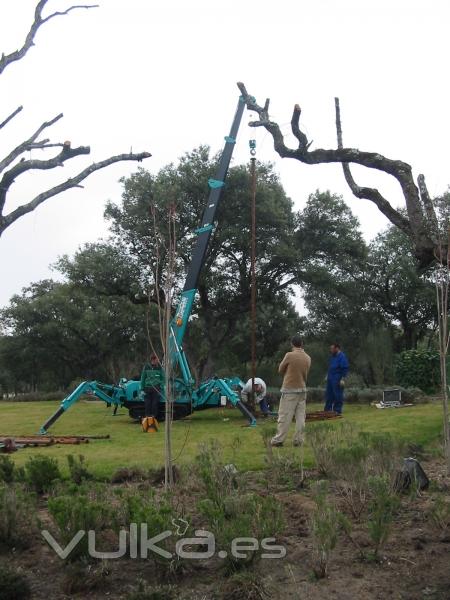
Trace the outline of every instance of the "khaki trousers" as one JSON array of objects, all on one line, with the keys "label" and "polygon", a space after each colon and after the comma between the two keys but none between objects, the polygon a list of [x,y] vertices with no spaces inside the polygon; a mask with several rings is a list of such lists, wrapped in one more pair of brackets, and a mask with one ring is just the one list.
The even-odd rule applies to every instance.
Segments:
[{"label": "khaki trousers", "polygon": [[306,391],[295,393],[282,393],[279,407],[277,433],[270,441],[274,444],[278,444],[283,443],[288,433],[290,425],[295,415],[296,426],[293,440],[294,444],[301,444],[303,441],[303,433],[305,425],[306,413]]}]

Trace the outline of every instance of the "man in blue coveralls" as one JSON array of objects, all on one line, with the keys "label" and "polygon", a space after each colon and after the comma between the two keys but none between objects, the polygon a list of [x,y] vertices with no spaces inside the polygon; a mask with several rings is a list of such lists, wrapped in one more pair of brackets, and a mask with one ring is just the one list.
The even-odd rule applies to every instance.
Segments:
[{"label": "man in blue coveralls", "polygon": [[330,355],[327,377],[326,402],[324,410],[327,411],[334,411],[339,414],[342,414],[342,409],[344,397],[344,392],[345,378],[347,375],[349,368],[348,359],[342,351],[338,343],[333,343],[330,347],[331,357]]}]

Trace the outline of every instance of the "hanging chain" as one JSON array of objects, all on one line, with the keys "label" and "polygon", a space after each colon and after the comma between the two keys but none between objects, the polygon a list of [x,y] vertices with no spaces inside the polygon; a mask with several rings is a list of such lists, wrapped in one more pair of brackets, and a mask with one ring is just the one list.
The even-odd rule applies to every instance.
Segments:
[{"label": "hanging chain", "polygon": [[249,143],[251,159],[250,158],[251,168],[251,367],[252,389],[252,397],[254,401],[254,389],[256,373],[256,270],[255,266],[256,260],[256,140],[250,140]]}]

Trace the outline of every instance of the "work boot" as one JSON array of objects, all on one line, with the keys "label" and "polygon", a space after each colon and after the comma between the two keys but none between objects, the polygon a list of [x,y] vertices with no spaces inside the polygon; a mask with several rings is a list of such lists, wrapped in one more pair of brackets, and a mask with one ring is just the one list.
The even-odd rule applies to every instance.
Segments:
[{"label": "work boot", "polygon": [[158,431],[156,419],[152,416],[147,418],[149,423],[148,433],[154,433]]}]

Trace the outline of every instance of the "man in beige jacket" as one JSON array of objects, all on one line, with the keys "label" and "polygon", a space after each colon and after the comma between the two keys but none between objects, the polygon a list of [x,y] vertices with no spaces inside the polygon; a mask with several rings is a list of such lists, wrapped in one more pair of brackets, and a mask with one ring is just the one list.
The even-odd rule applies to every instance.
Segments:
[{"label": "man in beige jacket", "polygon": [[279,407],[277,434],[272,438],[271,442],[272,446],[282,446],[287,435],[294,416],[296,421],[296,426],[293,443],[295,447],[301,445],[303,441],[303,433],[305,424],[306,412],[306,386],[307,378],[311,363],[311,359],[309,355],[304,352],[302,339],[298,334],[291,339],[292,351],[287,353],[280,364],[278,371],[284,376],[281,391],[282,394]]}]

